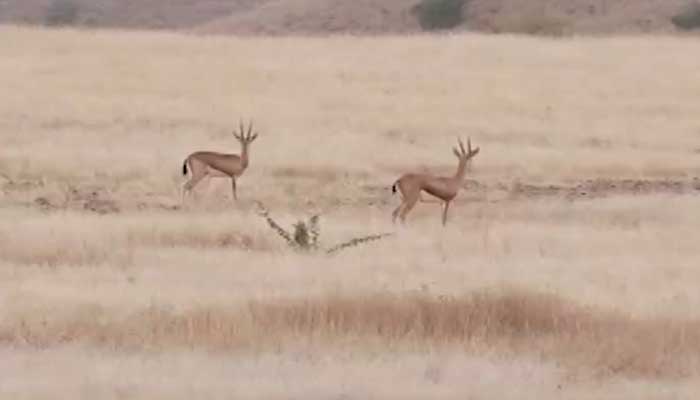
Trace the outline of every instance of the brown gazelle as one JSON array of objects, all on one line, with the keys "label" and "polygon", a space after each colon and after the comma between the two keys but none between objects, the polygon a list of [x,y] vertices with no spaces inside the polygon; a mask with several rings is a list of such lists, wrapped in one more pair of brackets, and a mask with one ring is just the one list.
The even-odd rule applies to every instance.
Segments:
[{"label": "brown gazelle", "polygon": [[407,215],[421,197],[421,192],[424,191],[431,195],[436,197],[443,202],[442,223],[445,226],[447,219],[447,215],[450,203],[454,199],[458,193],[465,174],[468,161],[479,153],[479,148],[472,149],[470,139],[468,139],[468,143],[466,151],[461,140],[459,140],[459,148],[453,148],[453,152],[459,158],[459,163],[455,175],[451,177],[442,177],[429,174],[408,173],[400,177],[392,186],[392,192],[396,193],[398,188],[402,196],[402,203],[392,212],[392,220],[393,222],[398,216],[403,224]]},{"label": "brown gazelle", "polygon": [[240,128],[239,132],[233,132],[234,137],[241,143],[241,155],[204,151],[194,152],[187,157],[183,164],[183,175],[187,176],[188,170],[188,165],[191,172],[191,178],[183,185],[182,196],[182,202],[184,203],[186,195],[205,177],[231,177],[233,198],[237,201],[236,183],[236,179],[242,175],[249,165],[249,146],[258,136],[258,132],[252,133],[253,125],[251,120],[246,133],[243,122],[240,122]]}]

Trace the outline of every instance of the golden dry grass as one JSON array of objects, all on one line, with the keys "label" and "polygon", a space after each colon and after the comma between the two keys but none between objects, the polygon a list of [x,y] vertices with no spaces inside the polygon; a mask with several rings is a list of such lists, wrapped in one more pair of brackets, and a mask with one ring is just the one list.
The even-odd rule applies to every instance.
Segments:
[{"label": "golden dry grass", "polygon": [[620,377],[671,379],[694,377],[700,365],[700,321],[687,322],[666,318],[638,321],[623,314],[578,307],[556,296],[536,294],[510,289],[502,293],[484,292],[462,297],[436,296],[430,294],[390,295],[385,294],[276,301],[263,300],[253,301],[244,307],[226,309],[222,305],[179,312],[164,306],[151,306],[125,317],[94,305],[83,306],[58,317],[37,311],[30,315],[8,315],[0,331],[0,341],[40,348],[51,348],[77,343],[115,350],[155,350],[161,352],[192,348],[247,353],[253,350],[263,353],[291,347],[302,343],[317,352],[338,347],[357,351],[358,342],[364,352],[390,352],[462,351],[474,354],[497,352],[503,357],[523,356],[538,357],[545,362],[558,362],[570,373],[599,378]]},{"label": "golden dry grass", "polygon": [[[211,38],[135,32],[55,31],[3,28],[0,33],[15,45],[0,49],[0,83],[5,90],[0,109],[0,366],[0,395],[15,398],[226,398],[232,396],[263,398],[465,398],[522,398],[527,387],[535,398],[691,398],[700,376],[700,315],[697,195],[700,170],[696,95],[700,90],[695,42],[679,38],[543,39],[470,36],[384,38],[266,39]],[[458,135],[470,135],[482,148],[446,229],[440,226],[437,204],[419,204],[404,229],[392,227],[388,216],[397,203],[388,188],[402,171],[427,170],[450,173],[456,163],[449,150]],[[212,181],[186,209],[177,208],[181,161],[193,149],[238,150],[229,132],[240,118],[254,117],[262,137],[252,146],[252,163],[239,185],[240,203],[232,204],[227,181]],[[331,256],[292,253],[253,211],[253,200],[263,201],[284,226],[320,211],[323,248],[358,235],[397,230],[392,237]]]}]

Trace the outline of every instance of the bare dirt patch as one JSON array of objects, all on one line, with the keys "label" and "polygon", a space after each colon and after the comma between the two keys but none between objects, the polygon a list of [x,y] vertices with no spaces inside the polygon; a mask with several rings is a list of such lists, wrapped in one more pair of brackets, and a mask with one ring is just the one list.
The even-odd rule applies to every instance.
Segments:
[{"label": "bare dirt patch", "polygon": [[58,210],[80,210],[104,215],[118,213],[121,211],[117,201],[112,196],[105,188],[98,186],[69,186],[63,194],[63,199],[51,198],[43,196],[36,197],[33,202],[35,206],[45,211]]},{"label": "bare dirt patch", "polygon": [[[592,200],[615,196],[643,196],[660,194],[677,195],[700,195],[700,178],[690,179],[664,179],[660,180],[642,179],[588,179],[568,184],[542,184],[517,182],[493,182],[468,179],[463,183],[463,190],[455,201],[460,202],[485,201],[495,202],[508,201],[528,201],[543,198],[559,199],[569,201]],[[382,185],[364,185],[362,201],[368,204],[390,204],[391,200],[388,194],[390,187]],[[423,195],[426,202],[437,201],[428,195]]]},{"label": "bare dirt patch", "polygon": [[[687,179],[588,179],[565,184],[542,184],[517,182],[495,182],[466,179],[457,202],[488,201],[492,202],[511,201],[526,201],[546,198],[570,201],[583,201],[618,196],[645,196],[661,194],[672,195],[700,195],[700,178]],[[127,196],[98,185],[71,185],[61,194],[51,193],[41,194],[42,183],[28,181],[7,183],[2,187],[6,201],[15,201],[27,207],[48,211],[66,210],[81,211],[105,215],[129,211],[143,212],[156,210],[163,211],[180,211],[179,199],[166,195],[146,194],[138,196]],[[347,206],[385,206],[393,203],[390,185],[363,184],[355,194],[343,193],[335,194],[323,192],[323,198],[305,201],[270,199],[271,203],[281,206],[293,204],[327,208]],[[342,173],[334,170],[307,171],[295,168],[284,168],[273,171],[273,175],[281,179],[292,180],[288,184],[295,188],[301,182],[319,182],[320,188],[341,179]],[[23,201],[24,193],[29,190],[39,194],[30,201]],[[248,209],[252,205],[248,202],[238,202]],[[426,201],[436,201],[428,195],[424,195]]]},{"label": "bare dirt patch", "polygon": [[512,184],[508,190],[512,198],[521,199],[544,197],[558,197],[573,200],[591,198],[598,198],[622,195],[632,195],[637,196],[657,194],[683,195],[688,194],[700,194],[700,179],[694,178],[685,180],[674,180],[670,179],[658,180],[628,179],[589,179],[569,185],[544,185],[526,184],[518,182]]}]

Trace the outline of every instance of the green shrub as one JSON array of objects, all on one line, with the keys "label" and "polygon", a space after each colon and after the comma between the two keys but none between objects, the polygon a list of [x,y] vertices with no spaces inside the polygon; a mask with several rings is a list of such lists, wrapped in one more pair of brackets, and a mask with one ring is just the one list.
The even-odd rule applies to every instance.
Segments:
[{"label": "green shrub", "polygon": [[676,15],[671,18],[672,23],[678,28],[684,30],[691,30],[700,28],[700,4],[696,3],[688,6],[680,13]]},{"label": "green shrub", "polygon": [[425,30],[434,30],[454,28],[464,22],[463,8],[468,0],[421,0],[419,4],[414,7],[413,11],[416,16],[421,27]]},{"label": "green shrub", "polygon": [[77,4],[70,0],[54,0],[49,6],[46,11],[45,18],[45,23],[50,26],[72,25],[77,21],[80,9]]}]

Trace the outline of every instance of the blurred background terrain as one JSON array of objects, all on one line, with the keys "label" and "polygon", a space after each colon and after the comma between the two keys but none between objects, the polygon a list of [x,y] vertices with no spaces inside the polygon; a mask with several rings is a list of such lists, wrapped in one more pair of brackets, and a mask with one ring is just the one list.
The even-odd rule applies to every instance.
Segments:
[{"label": "blurred background terrain", "polygon": [[[508,32],[543,34],[560,34],[583,33],[587,34],[676,32],[694,29],[700,14],[697,3],[690,0],[410,0],[1,0],[0,5],[0,22],[26,24],[71,24],[95,27],[184,30],[205,33],[238,34],[307,34],[352,33],[376,34],[417,32],[436,27],[424,18],[447,18],[447,28],[491,33]],[[454,10],[458,10],[459,18],[455,18]]]}]

